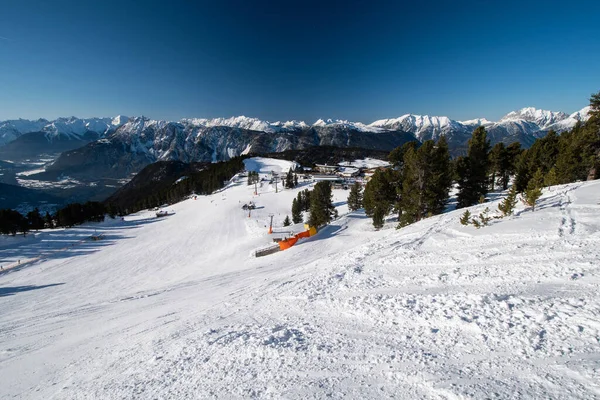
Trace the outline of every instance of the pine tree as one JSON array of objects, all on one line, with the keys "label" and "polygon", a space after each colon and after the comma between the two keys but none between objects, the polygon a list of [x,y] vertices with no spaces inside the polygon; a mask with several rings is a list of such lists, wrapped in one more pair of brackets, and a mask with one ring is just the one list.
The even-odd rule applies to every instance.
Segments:
[{"label": "pine tree", "polygon": [[465,210],[460,219],[460,223],[463,225],[468,225],[470,222],[471,214],[469,210]]},{"label": "pine tree", "polygon": [[416,150],[418,146],[418,142],[416,141],[405,142],[402,146],[397,147],[391,151],[388,157],[388,161],[395,167],[401,169],[403,165],[404,161],[404,155],[409,149]]},{"label": "pine tree", "polygon": [[515,167],[515,175],[514,185],[518,193],[523,193],[526,189],[529,181],[531,177],[528,165],[528,152],[529,151],[525,150],[518,156]]},{"label": "pine tree", "polygon": [[292,171],[293,170],[289,169],[286,175],[285,182],[285,187],[288,188],[293,188],[294,186],[294,180]]},{"label": "pine tree", "polygon": [[600,120],[600,92],[591,95],[590,98],[590,109],[589,114],[591,122],[594,123]]},{"label": "pine tree", "polygon": [[321,181],[316,184],[310,194],[309,225],[316,227],[318,227],[329,223],[336,213],[336,211],[332,201],[332,188],[330,182]]},{"label": "pine tree", "polygon": [[486,195],[488,190],[488,170],[490,145],[485,128],[481,126],[474,130],[471,138],[468,143],[468,154],[457,167],[457,172],[459,176],[459,192],[457,196],[458,203],[456,207],[460,208],[465,207],[475,204],[481,195]]},{"label": "pine tree", "polygon": [[502,217],[508,216],[513,214],[517,201],[517,194],[516,187],[512,186],[507,196],[498,206],[499,211],[502,212]]},{"label": "pine tree", "polygon": [[532,211],[535,211],[535,205],[537,200],[541,197],[542,193],[543,182],[544,176],[540,167],[536,172],[529,182],[527,189],[524,194],[524,201],[527,205],[532,207]]},{"label": "pine tree", "polygon": [[286,227],[291,225],[291,222],[289,216],[286,215],[286,217],[283,222],[283,226]]},{"label": "pine tree", "polygon": [[449,192],[452,185],[452,167],[450,154],[448,144],[445,136],[441,136],[433,150],[427,157],[430,171],[430,176],[427,183],[426,210],[427,214],[437,215],[443,212],[449,199]]},{"label": "pine tree", "polygon": [[497,181],[505,191],[508,186],[509,180],[509,154],[503,142],[498,142],[492,149],[489,156],[490,178],[491,190],[495,190],[495,185]]},{"label": "pine tree", "polygon": [[[300,202],[297,198],[294,198],[292,204],[292,220],[294,224],[301,223],[303,220],[302,214],[302,210]],[[298,195],[300,198],[300,193]]]},{"label": "pine tree", "polygon": [[294,173],[294,177],[293,181],[294,187],[297,187],[298,185],[298,178],[297,174]]},{"label": "pine tree", "polygon": [[378,170],[373,175],[365,187],[363,197],[363,205],[366,215],[373,218],[373,224],[376,229],[382,228],[385,216],[391,211],[396,201],[396,188],[394,180],[393,171],[389,170],[383,171]]},{"label": "pine tree", "polygon": [[427,141],[416,151],[410,148],[404,155],[404,159],[403,176],[401,194],[401,200],[400,200],[402,212],[399,218],[399,227],[405,226],[421,219],[425,210],[425,197],[427,194],[425,190],[425,186],[430,174],[423,156],[433,147],[433,141]]},{"label": "pine tree", "polygon": [[558,179],[555,166],[554,168],[553,166],[548,173],[546,175],[544,179],[544,187],[553,186],[559,184]]},{"label": "pine tree", "polygon": [[44,219],[44,227],[46,228],[50,228],[50,229],[54,228],[54,225],[53,220],[49,212],[46,212]]},{"label": "pine tree", "polygon": [[8,209],[2,209],[0,212],[0,233],[5,234],[12,234],[14,237],[19,230],[25,234],[29,229],[28,220],[16,210]]},{"label": "pine tree", "polygon": [[506,147],[507,156],[508,172],[508,176],[515,175],[516,171],[516,166],[517,160],[523,151],[519,142],[514,142]]},{"label": "pine tree", "polygon": [[357,182],[356,182],[351,186],[349,195],[347,200],[348,206],[350,211],[355,211],[362,208],[363,198],[362,190],[362,186]]},{"label": "pine tree", "polygon": [[490,210],[487,206],[477,217],[471,219],[471,224],[472,224],[478,229],[485,226],[488,226],[492,218],[488,214]]},{"label": "pine tree", "polygon": [[306,189],[299,193],[300,204],[301,206],[301,210],[304,211],[308,212],[310,207],[310,190]]},{"label": "pine tree", "polygon": [[40,215],[39,210],[38,208],[33,209],[35,210],[29,212],[26,217],[28,224],[30,229],[36,230],[43,229],[44,227],[44,220],[42,216]]}]

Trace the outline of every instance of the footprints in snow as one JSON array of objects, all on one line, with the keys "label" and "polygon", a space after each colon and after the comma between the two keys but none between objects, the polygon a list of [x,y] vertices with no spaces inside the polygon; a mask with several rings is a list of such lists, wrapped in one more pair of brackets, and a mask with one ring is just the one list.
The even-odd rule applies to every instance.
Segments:
[{"label": "footprints in snow", "polygon": [[575,233],[576,223],[575,219],[572,217],[570,203],[571,205],[571,198],[568,191],[564,193],[560,203],[560,207],[562,218],[558,233],[560,237],[567,235],[572,235]]}]

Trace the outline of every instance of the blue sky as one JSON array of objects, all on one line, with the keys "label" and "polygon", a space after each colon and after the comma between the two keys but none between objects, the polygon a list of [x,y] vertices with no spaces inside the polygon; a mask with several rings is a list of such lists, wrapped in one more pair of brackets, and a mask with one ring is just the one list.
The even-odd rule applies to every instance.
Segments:
[{"label": "blue sky", "polygon": [[497,119],[511,110],[529,106],[573,113],[587,104],[590,94],[600,90],[600,1],[557,2],[463,1],[420,2],[382,1],[162,1],[126,2],[0,0],[0,119],[37,117],[141,115],[157,118],[252,116],[273,121],[295,119],[312,122],[319,118],[335,118],[366,122],[410,113],[448,116],[458,120],[479,117]]}]

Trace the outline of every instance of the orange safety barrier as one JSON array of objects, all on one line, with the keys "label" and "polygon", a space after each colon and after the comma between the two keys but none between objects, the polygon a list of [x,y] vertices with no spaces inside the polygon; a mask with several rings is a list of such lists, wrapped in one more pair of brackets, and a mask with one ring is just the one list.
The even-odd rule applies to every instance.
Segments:
[{"label": "orange safety barrier", "polygon": [[294,236],[299,239],[301,238],[305,238],[310,237],[310,234],[308,230],[306,231],[305,231],[298,233],[298,234]]},{"label": "orange safety barrier", "polygon": [[[288,249],[294,245],[299,239],[308,237],[313,236],[317,233],[317,231],[315,227],[309,227],[308,230],[301,232],[297,234],[293,237],[283,240],[279,241],[280,250],[284,250]],[[308,225],[304,226],[308,227]]]},{"label": "orange safety barrier", "polygon": [[284,250],[288,249],[295,244],[298,240],[298,238],[294,237],[288,238],[290,239],[280,241],[279,244],[280,250]]}]

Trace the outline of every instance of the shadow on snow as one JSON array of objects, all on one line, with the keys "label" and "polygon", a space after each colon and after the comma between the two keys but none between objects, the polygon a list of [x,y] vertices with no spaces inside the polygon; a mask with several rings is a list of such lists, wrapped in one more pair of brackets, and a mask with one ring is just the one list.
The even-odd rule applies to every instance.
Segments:
[{"label": "shadow on snow", "polygon": [[50,284],[37,286],[33,285],[22,286],[6,287],[0,287],[0,297],[12,296],[18,293],[24,292],[41,289],[49,287],[64,285],[64,283],[53,283],[55,284]]}]

